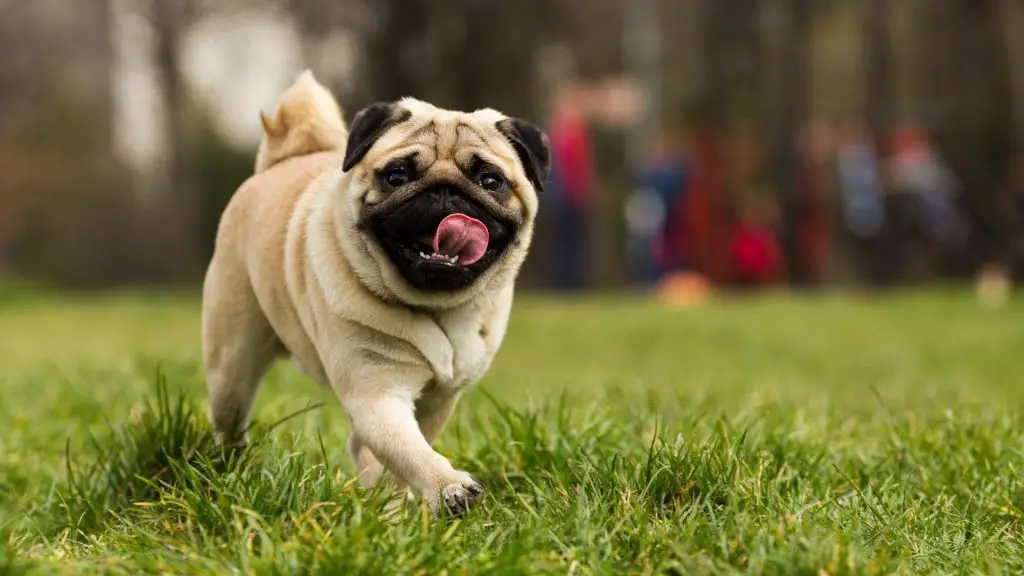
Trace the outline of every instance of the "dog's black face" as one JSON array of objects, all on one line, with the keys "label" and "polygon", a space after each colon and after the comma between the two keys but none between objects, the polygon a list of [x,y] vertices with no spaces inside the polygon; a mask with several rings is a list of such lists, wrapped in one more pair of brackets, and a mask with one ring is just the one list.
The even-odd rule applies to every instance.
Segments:
[{"label": "dog's black face", "polygon": [[509,183],[497,169],[478,161],[460,178],[416,179],[414,159],[408,158],[393,162],[375,175],[378,187],[390,196],[379,204],[366,207],[361,224],[364,230],[372,235],[402,276],[414,289],[425,292],[452,292],[466,288],[503,257],[514,242],[520,225],[519,219],[504,208],[502,201],[510,192]]}]

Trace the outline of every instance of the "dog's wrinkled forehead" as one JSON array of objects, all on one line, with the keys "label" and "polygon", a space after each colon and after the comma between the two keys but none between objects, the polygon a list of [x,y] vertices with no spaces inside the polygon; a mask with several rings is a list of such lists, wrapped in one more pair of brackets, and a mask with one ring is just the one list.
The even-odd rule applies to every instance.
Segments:
[{"label": "dog's wrinkled forehead", "polygon": [[369,171],[381,170],[396,158],[413,158],[419,168],[427,169],[438,163],[452,164],[456,167],[467,168],[476,158],[501,169],[510,180],[527,182],[539,193],[547,176],[549,158],[547,137],[534,125],[505,115],[493,109],[482,109],[467,113],[443,109],[413,98],[406,98],[393,103],[375,103],[360,111],[352,121],[343,169],[347,171],[358,165]]},{"label": "dog's wrinkled forehead", "polygon": [[394,125],[382,135],[378,141],[368,152],[363,164],[370,169],[382,169],[392,158],[414,155],[417,166],[427,168],[440,161],[450,161],[459,166],[468,166],[475,155],[501,168],[511,176],[516,166],[515,151],[509,141],[496,127],[506,117],[495,110],[482,110],[469,113],[445,110],[417,100],[405,99],[396,104],[410,113],[407,119]]}]

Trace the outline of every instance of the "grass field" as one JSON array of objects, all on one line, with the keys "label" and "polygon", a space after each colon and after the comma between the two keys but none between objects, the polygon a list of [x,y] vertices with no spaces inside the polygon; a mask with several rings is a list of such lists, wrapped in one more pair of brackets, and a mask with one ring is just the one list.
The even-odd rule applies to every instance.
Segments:
[{"label": "grass field", "polygon": [[505,346],[491,372],[461,406],[437,448],[482,481],[488,492],[483,504],[460,521],[431,522],[416,505],[389,517],[381,512],[389,494],[358,490],[343,446],[348,425],[334,399],[285,364],[275,367],[258,399],[254,449],[241,461],[223,461],[210,444],[198,347],[198,302],[189,298],[119,297],[11,301],[0,305],[0,537],[0,574],[38,573],[321,574],[703,574],[1020,574],[1024,567],[1024,300],[998,312],[980,310],[964,292],[891,295],[877,299],[778,296],[720,302],[698,310],[669,311],[641,301],[612,299],[571,302],[524,298],[518,302]]}]

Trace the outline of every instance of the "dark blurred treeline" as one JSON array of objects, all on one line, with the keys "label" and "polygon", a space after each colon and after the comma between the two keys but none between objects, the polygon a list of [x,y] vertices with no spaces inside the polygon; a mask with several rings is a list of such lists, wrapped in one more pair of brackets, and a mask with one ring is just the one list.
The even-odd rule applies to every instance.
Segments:
[{"label": "dark blurred treeline", "polygon": [[[926,127],[959,183],[959,204],[971,226],[971,237],[947,263],[928,268],[925,277],[968,275],[985,261],[1011,264],[1019,255],[1019,205],[1024,143],[1024,3],[1012,0],[78,0],[0,0],[0,189],[0,269],[79,286],[196,281],[202,274],[219,214],[232,191],[250,174],[255,146],[239,146],[217,131],[210,107],[195,97],[184,72],[183,54],[193,28],[219,13],[270,10],[298,32],[302,61],[338,94],[349,116],[368,102],[410,94],[453,109],[490,106],[546,124],[554,90],[568,78],[594,87],[626,79],[645,96],[644,114],[630,122],[595,120],[593,130],[599,191],[589,227],[594,242],[588,247],[589,281],[594,287],[623,285],[630,271],[622,204],[633,187],[632,173],[655,135],[667,125],[703,150],[721,149],[724,180],[750,176],[778,202],[780,242],[789,256],[799,249],[801,137],[813,125],[865,122],[878,150],[887,150],[893,129],[907,123]],[[149,52],[163,116],[163,144],[156,170],[144,177],[126,165],[111,133],[116,87],[112,13],[124,10],[149,23],[154,41]],[[523,279],[529,285],[545,284],[551,222],[544,221]],[[358,48],[352,74],[333,73],[328,66],[339,30]],[[740,168],[726,150],[753,141],[753,167]],[[856,250],[839,241],[828,244],[839,263],[857,261]],[[706,211],[730,204],[733,199],[708,197]],[[712,253],[720,243],[711,234],[704,249]],[[800,272],[790,264],[786,275],[796,279]]]}]

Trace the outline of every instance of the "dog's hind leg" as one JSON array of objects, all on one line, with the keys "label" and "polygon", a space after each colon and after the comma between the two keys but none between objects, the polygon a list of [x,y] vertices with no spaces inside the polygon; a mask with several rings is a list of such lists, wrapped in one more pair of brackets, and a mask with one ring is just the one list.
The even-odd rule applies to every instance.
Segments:
[{"label": "dog's hind leg", "polygon": [[212,267],[204,286],[202,329],[203,353],[209,396],[209,412],[218,440],[228,446],[243,446],[247,441],[247,431],[250,414],[261,379],[275,359],[285,352],[271,326],[263,314],[253,292],[244,276],[229,274]]}]

